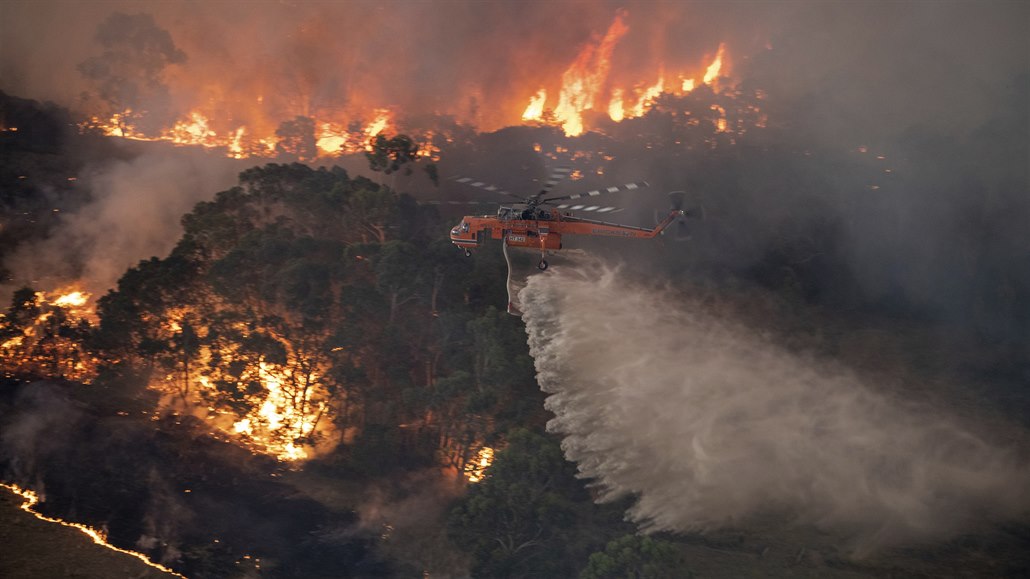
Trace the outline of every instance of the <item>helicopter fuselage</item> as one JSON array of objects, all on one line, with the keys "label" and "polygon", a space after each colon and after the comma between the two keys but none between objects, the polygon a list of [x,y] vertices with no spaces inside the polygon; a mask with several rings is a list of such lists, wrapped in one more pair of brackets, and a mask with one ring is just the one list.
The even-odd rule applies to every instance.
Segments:
[{"label": "helicopter fuselage", "polygon": [[569,213],[536,209],[521,211],[504,207],[494,216],[465,216],[460,223],[450,231],[451,242],[468,253],[484,244],[486,239],[502,239],[508,246],[538,249],[541,251],[541,270],[547,266],[543,258],[547,251],[556,251],[562,249],[562,235],[585,235],[630,238],[652,238],[685,212],[675,209],[653,229],[638,227],[576,217]]}]

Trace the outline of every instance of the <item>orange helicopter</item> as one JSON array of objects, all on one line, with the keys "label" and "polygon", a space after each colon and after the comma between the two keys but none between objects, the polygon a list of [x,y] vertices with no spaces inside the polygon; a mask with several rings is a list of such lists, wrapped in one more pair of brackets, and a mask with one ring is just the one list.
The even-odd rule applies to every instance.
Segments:
[{"label": "orange helicopter", "polygon": [[[539,249],[541,254],[538,269],[547,270],[546,252],[562,249],[562,235],[583,235],[628,238],[654,238],[680,217],[688,213],[676,206],[652,229],[583,218],[574,216],[572,211],[587,211],[601,214],[616,211],[615,207],[564,203],[577,199],[622,191],[632,191],[648,186],[647,182],[630,183],[582,193],[552,197],[544,196],[571,171],[567,167],[556,168],[541,191],[530,197],[520,198],[516,206],[501,206],[495,215],[467,216],[449,232],[451,241],[469,256],[489,238],[502,240],[505,246]],[[495,186],[465,177],[455,180],[497,194],[518,197]]]},{"label": "orange helicopter", "polygon": [[[488,239],[502,239],[502,247],[508,267],[507,289],[508,293],[508,314],[522,315],[516,303],[518,289],[513,281],[512,264],[507,247],[539,249],[541,258],[536,267],[542,271],[548,268],[547,253],[562,249],[562,235],[583,235],[628,238],[653,238],[662,233],[675,221],[684,226],[680,218],[692,214],[680,208],[685,192],[673,192],[673,209],[651,229],[573,216],[572,211],[594,212],[600,214],[618,211],[617,207],[567,203],[577,199],[622,191],[633,191],[649,185],[645,182],[632,183],[581,193],[552,197],[545,197],[556,184],[569,175],[571,169],[562,167],[555,169],[541,191],[530,197],[519,197],[498,187],[466,177],[455,179],[460,183],[483,189],[488,192],[517,198],[519,202],[498,208],[496,215],[466,216],[450,232],[450,240],[469,256]],[[679,240],[689,238],[681,233],[674,237]],[[464,202],[449,202],[458,206]],[[467,204],[482,204],[474,201]]]}]

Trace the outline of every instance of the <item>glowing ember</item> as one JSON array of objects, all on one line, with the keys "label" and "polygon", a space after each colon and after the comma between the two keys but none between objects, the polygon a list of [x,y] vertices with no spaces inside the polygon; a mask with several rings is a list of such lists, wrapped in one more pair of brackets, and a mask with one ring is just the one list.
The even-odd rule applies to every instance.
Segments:
[{"label": "glowing ember", "polygon": [[494,457],[494,449],[489,447],[483,447],[478,452],[475,458],[464,466],[464,477],[471,483],[476,483],[481,481],[485,476],[485,471],[492,464]]},{"label": "glowing ember", "polygon": [[724,108],[718,105],[712,105],[711,108],[718,115],[716,119],[716,128],[718,132],[727,132],[728,123],[726,117],[726,112]]},{"label": "glowing ember", "polygon": [[83,524],[68,522],[61,519],[45,516],[32,509],[39,501],[39,495],[33,491],[13,484],[0,483],[0,487],[4,487],[22,497],[24,501],[20,506],[21,510],[31,514],[40,520],[76,529],[91,538],[95,544],[102,546],[116,552],[131,556],[151,567],[178,577],[186,577],[169,568],[154,562],[145,555],[138,552],[120,548],[109,543],[103,532]]}]

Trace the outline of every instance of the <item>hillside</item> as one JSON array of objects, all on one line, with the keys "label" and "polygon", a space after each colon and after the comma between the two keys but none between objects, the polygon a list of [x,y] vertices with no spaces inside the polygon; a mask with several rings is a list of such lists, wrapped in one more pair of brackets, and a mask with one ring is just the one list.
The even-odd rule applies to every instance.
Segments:
[{"label": "hillside", "polygon": [[79,530],[41,520],[21,508],[23,499],[7,488],[0,490],[0,542],[5,546],[0,552],[0,576],[10,579],[34,579],[48,577],[74,577],[82,579],[105,579],[113,576],[152,579],[176,576],[151,567],[129,555],[118,553],[95,543]]}]

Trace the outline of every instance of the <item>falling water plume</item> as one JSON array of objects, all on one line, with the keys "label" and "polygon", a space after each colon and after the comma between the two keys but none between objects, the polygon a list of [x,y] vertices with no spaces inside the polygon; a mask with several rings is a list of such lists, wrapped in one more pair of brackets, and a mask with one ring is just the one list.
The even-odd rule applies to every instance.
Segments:
[{"label": "falling water plume", "polygon": [[667,290],[644,287],[616,269],[596,264],[559,267],[531,278],[520,296],[531,350],[548,408],[554,415],[547,428],[563,437],[563,450],[606,501],[628,495],[637,500],[626,516],[647,531],[704,531],[742,526],[777,513],[784,524],[808,524],[849,539],[856,553],[908,541],[946,538],[980,523],[1024,515],[1029,505],[1030,469],[1016,451],[995,445],[944,413],[878,390],[852,371],[795,354],[739,324],[713,316],[699,302]]}]

